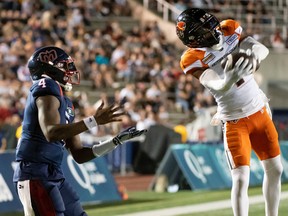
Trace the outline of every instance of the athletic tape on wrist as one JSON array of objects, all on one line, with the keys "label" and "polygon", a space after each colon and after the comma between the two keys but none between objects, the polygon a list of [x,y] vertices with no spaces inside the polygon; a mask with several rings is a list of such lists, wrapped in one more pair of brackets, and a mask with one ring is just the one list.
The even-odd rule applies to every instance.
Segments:
[{"label": "athletic tape on wrist", "polygon": [[97,126],[97,123],[94,117],[95,116],[90,116],[88,117],[83,119],[84,122],[86,126],[89,130],[92,129],[92,128]]}]

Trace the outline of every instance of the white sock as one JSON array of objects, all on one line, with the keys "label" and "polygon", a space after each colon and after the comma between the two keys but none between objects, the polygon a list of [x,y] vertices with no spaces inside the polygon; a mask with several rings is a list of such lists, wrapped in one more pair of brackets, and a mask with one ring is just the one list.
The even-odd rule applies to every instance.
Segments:
[{"label": "white sock", "polygon": [[249,208],[248,190],[250,175],[250,167],[248,166],[241,166],[231,171],[232,177],[232,182],[231,199],[232,207],[234,215],[235,216],[248,216]]},{"label": "white sock", "polygon": [[278,214],[278,209],[280,200],[281,184],[281,176],[283,169],[283,168],[280,155],[273,158],[261,161],[264,171],[264,176],[262,188],[265,201],[265,208],[266,216],[277,216]]}]

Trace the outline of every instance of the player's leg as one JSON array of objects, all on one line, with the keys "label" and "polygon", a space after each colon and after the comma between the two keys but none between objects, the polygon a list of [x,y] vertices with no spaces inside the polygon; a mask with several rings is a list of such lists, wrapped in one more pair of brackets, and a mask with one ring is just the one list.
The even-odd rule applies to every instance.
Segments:
[{"label": "player's leg", "polygon": [[17,189],[18,195],[23,206],[25,216],[64,216],[63,211],[64,213],[64,207],[63,202],[59,190],[57,194],[57,187],[47,181],[43,182],[39,180],[26,180],[24,181],[19,181],[17,184]]},{"label": "player's leg", "polygon": [[246,125],[243,120],[240,120],[236,122],[226,122],[223,129],[224,141],[224,145],[226,153],[228,164],[231,168],[232,184],[231,195],[231,199],[233,211],[234,216],[248,216],[249,209],[248,190],[250,175],[250,163],[251,147],[250,143],[249,136]]},{"label": "player's leg", "polygon": [[283,167],[281,163],[281,158],[279,154],[278,156],[277,156],[273,158],[261,161],[264,171],[263,185],[262,188],[265,201],[265,208],[266,216],[277,216],[279,207],[281,190],[281,176],[283,169]]},{"label": "player's leg", "polygon": [[35,215],[34,212],[32,205],[30,194],[30,189],[29,180],[24,180],[26,181],[21,181],[17,182],[15,186],[17,191],[18,195],[23,207],[24,213],[25,216],[33,216]]},{"label": "player's leg", "polygon": [[253,120],[255,123],[257,131],[251,137],[252,147],[257,155],[261,161],[263,168],[264,172],[264,176],[262,188],[265,201],[265,206],[266,216],[274,216],[278,215],[278,211],[280,199],[281,189],[281,176],[283,169],[281,161],[280,152],[280,148],[278,140],[278,135],[274,125],[265,109],[264,108],[263,112],[257,114]]},{"label": "player's leg", "polygon": [[234,216],[248,216],[249,208],[249,204],[248,191],[250,175],[250,170],[249,166],[240,166],[236,168],[231,170],[232,178],[231,200]]},{"label": "player's leg", "polygon": [[61,185],[61,187],[59,188],[64,202],[65,208],[66,209],[64,213],[65,216],[87,216],[87,215],[83,209],[80,202],[79,197],[70,184],[65,180]]}]

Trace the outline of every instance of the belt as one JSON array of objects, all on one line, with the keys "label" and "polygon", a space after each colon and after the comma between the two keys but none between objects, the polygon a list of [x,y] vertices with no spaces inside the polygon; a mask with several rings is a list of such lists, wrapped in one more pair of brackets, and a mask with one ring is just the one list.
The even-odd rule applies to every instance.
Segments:
[{"label": "belt", "polygon": [[221,120],[222,124],[229,123],[237,124],[237,122],[241,119],[235,119],[233,120],[229,120],[225,121]]},{"label": "belt", "polygon": [[[226,122],[230,123],[237,124],[237,123],[241,118],[240,119],[236,119],[224,121],[222,119],[221,121],[224,125]],[[262,108],[258,111],[251,115],[254,115],[258,113],[264,113],[265,109],[265,107]],[[244,117],[247,118],[249,117]]]}]

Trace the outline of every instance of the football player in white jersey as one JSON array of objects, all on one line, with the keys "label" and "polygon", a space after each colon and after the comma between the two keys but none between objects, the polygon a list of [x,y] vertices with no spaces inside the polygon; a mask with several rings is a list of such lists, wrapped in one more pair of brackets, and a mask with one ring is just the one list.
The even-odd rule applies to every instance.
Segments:
[{"label": "football player in white jersey", "polygon": [[[263,193],[265,200],[265,206],[266,216],[277,216],[280,199],[281,183],[281,176],[283,169],[280,158],[280,148],[278,140],[278,134],[273,123],[267,97],[261,90],[255,80],[253,73],[257,68],[262,60],[268,55],[269,51],[264,45],[258,42],[251,37],[241,38],[242,28],[237,21],[229,19],[219,22],[215,16],[201,9],[191,8],[182,12],[178,17],[176,23],[176,33],[180,40],[188,47],[181,57],[180,64],[182,69],[185,74],[192,74],[195,78],[199,79],[200,83],[208,89],[214,97],[217,103],[217,112],[210,124],[223,124],[224,145],[228,163],[231,169],[232,181],[231,199],[234,216],[248,216],[249,208],[248,191],[250,172],[250,161],[251,151],[253,150],[261,162],[264,171],[263,188]],[[232,55],[241,52],[250,53],[258,64],[254,64],[247,58],[241,57],[236,63],[232,65]],[[227,59],[225,66],[222,66],[223,59]]]}]

